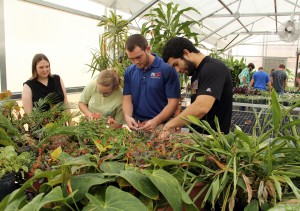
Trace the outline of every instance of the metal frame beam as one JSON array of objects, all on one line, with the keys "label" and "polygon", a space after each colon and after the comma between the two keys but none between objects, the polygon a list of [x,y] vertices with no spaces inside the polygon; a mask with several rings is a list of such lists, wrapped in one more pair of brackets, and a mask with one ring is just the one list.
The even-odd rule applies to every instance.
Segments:
[{"label": "metal frame beam", "polygon": [[248,35],[248,36],[239,41],[226,49],[224,49],[224,51],[228,50],[232,48],[242,42],[247,39],[251,36],[253,35]]},{"label": "metal frame beam", "polygon": [[[281,16],[290,16],[291,14],[291,12],[282,12],[280,13],[275,13],[277,14],[273,13],[248,13],[240,14],[242,13],[226,14],[216,14],[209,17],[211,18],[215,18],[232,17],[253,17],[268,16],[266,17],[271,16],[276,16],[274,15]],[[295,15],[300,15],[300,12],[294,12],[296,13],[292,13]]]},{"label": "metal frame beam", "polygon": [[278,33],[274,31],[250,31],[248,32],[236,32],[230,33],[231,35],[236,34],[244,34],[259,35],[275,35]]},{"label": "metal frame beam", "polygon": [[207,35],[203,38],[199,40],[199,42],[203,41],[220,30],[224,28],[235,21],[237,20],[235,18],[230,21],[226,23],[220,27],[216,29],[216,30],[211,32],[211,33]]},{"label": "metal frame beam", "polygon": [[[36,0],[21,0],[24,1],[40,5],[59,10],[70,13],[85,17],[86,17],[98,20],[105,20],[105,18],[101,16],[100,16],[85,12],[71,8],[67,7],[52,3],[44,1]],[[139,30],[139,28],[135,26],[131,25],[129,25],[129,27],[130,29]]]},{"label": "metal frame beam", "polygon": [[278,28],[277,19],[277,4],[276,0],[274,0],[274,6],[275,18],[276,32],[278,32]]},{"label": "metal frame beam", "polygon": [[[233,15],[234,14],[230,9],[222,0],[218,0],[220,4],[221,3],[222,4],[225,9],[226,7],[226,9],[229,13]],[[236,19],[240,24],[241,25],[242,25],[244,29],[248,32],[248,30],[244,24],[239,20],[239,17],[236,17]]]},{"label": "metal frame beam", "polygon": [[[237,29],[238,30],[233,31],[226,35],[220,38],[221,39],[230,35],[242,29],[244,27],[241,27]],[[247,26],[248,26],[256,22],[261,20],[262,19],[266,17],[262,17],[246,25]]]},{"label": "metal frame beam", "polygon": [[300,8],[300,5],[299,7],[296,3],[289,0],[283,0],[295,6],[296,7]]},{"label": "metal frame beam", "polygon": [[[199,21],[200,22],[209,17],[222,10],[223,9],[225,8],[223,7],[219,9],[201,18]],[[235,1],[228,4],[227,6],[229,6],[239,1],[240,0],[235,0]]]},{"label": "metal frame beam", "polygon": [[4,0],[0,0],[0,76],[1,92],[7,90],[7,86],[6,69],[6,63],[5,44],[5,35],[4,16]]},{"label": "metal frame beam", "polygon": [[161,0],[153,0],[147,4],[134,14],[127,20],[130,21],[130,22],[137,18],[137,17],[143,13],[148,9],[155,4]]}]

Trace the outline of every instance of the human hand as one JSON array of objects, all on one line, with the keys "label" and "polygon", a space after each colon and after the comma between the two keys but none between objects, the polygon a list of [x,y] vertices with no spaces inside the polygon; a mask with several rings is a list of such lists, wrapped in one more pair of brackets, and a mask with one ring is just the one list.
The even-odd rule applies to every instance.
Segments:
[{"label": "human hand", "polygon": [[108,116],[107,123],[108,124],[112,124],[117,123],[115,119],[110,116]]},{"label": "human hand", "polygon": [[154,130],[157,126],[157,122],[153,119],[146,121],[142,123],[142,124],[139,128],[139,130],[142,130],[149,131],[153,132]]},{"label": "human hand", "polygon": [[99,113],[95,113],[89,112],[90,113],[86,113],[85,116],[89,121],[94,120],[92,119],[97,119],[103,114]]},{"label": "human hand", "polygon": [[127,125],[131,130],[136,130],[134,129],[138,128],[139,125],[138,124],[135,120],[134,118],[127,116],[125,116],[125,120]]},{"label": "human hand", "polygon": [[171,133],[170,132],[169,130],[162,130],[159,135],[159,139],[160,139],[164,140],[169,138]]}]

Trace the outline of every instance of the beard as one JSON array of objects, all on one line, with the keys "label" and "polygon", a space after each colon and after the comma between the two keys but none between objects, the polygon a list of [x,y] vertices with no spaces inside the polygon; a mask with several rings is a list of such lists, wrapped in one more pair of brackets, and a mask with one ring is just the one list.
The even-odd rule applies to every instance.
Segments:
[{"label": "beard", "polygon": [[192,62],[184,58],[182,58],[185,63],[185,71],[186,69],[185,73],[189,76],[192,76],[194,74],[196,67],[196,65]]}]

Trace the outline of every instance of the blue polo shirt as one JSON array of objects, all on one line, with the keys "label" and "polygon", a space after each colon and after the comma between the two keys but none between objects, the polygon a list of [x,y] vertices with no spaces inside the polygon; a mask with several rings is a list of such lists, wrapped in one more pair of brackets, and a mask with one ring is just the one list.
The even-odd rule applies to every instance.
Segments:
[{"label": "blue polo shirt", "polygon": [[254,88],[257,89],[261,90],[266,91],[266,84],[270,81],[269,76],[266,72],[262,71],[258,71],[253,74],[252,79],[254,79]]},{"label": "blue polo shirt", "polygon": [[134,64],[129,66],[126,70],[124,74],[124,84],[123,95],[131,95],[132,99],[133,107],[133,117],[138,120],[143,121],[151,119],[158,115],[164,108],[168,102],[168,98],[180,98],[180,87],[179,76],[175,69],[166,63],[156,54],[152,54],[155,58],[152,64],[144,70],[139,68]]}]

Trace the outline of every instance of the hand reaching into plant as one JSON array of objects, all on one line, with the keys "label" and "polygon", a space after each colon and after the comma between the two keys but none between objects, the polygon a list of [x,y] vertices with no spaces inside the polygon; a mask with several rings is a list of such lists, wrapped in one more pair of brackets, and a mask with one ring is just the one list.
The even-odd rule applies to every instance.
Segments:
[{"label": "hand reaching into plant", "polygon": [[140,130],[149,131],[153,132],[157,126],[157,122],[153,119],[150,120],[146,121],[145,121],[139,124],[139,125],[138,129]]},{"label": "hand reaching into plant", "polygon": [[95,119],[97,119],[103,115],[100,113],[96,113],[88,112],[90,113],[86,113],[85,116],[89,121]]},{"label": "hand reaching into plant", "polygon": [[136,130],[137,127],[138,129],[139,125],[138,124],[133,117],[125,116],[125,120],[127,124],[128,127],[132,130]]},{"label": "hand reaching into plant", "polygon": [[171,131],[166,130],[162,130],[159,135],[159,139],[160,139],[164,140],[169,138],[171,133],[169,132]]}]

